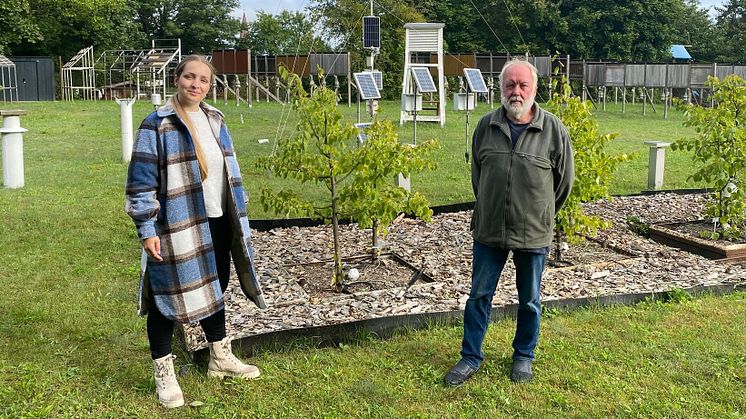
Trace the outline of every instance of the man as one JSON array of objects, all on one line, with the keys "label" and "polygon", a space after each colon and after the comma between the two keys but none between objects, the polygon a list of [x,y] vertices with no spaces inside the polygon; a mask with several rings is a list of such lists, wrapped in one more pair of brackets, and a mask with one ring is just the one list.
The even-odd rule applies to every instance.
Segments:
[{"label": "man", "polygon": [[482,345],[490,318],[491,304],[499,277],[511,251],[516,270],[516,282],[519,300],[511,377],[513,382],[528,382],[534,377],[531,368],[538,339],[541,310],[540,301],[540,282],[553,234],[555,213],[560,209],[570,194],[574,176],[573,153],[567,130],[558,118],[534,103],[538,79],[536,68],[528,62],[515,59],[505,64],[500,75],[501,107],[481,119],[473,135],[472,183],[476,201],[471,224],[473,239],[473,261],[472,288],[464,311],[464,334],[460,360],[445,376],[444,383],[454,386],[462,384],[478,370],[484,359]]}]

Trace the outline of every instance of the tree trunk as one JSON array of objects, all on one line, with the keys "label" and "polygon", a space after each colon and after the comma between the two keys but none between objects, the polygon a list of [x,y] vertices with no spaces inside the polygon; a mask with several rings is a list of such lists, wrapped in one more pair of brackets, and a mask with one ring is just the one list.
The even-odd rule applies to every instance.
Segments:
[{"label": "tree trunk", "polygon": [[343,278],[341,256],[339,242],[338,212],[337,207],[337,202],[336,179],[332,175],[331,180],[332,210],[332,225],[333,231],[334,253],[334,274],[332,284],[339,291],[341,291]]},{"label": "tree trunk", "polygon": [[562,240],[562,232],[560,228],[555,228],[555,240],[554,263],[558,264],[562,262],[562,253],[561,255],[562,249],[561,250]]},{"label": "tree trunk", "polygon": [[377,220],[373,220],[372,233],[372,242],[371,255],[374,260],[378,258],[380,256],[381,252],[379,248],[378,247],[378,236],[377,232],[378,228],[378,222]]}]

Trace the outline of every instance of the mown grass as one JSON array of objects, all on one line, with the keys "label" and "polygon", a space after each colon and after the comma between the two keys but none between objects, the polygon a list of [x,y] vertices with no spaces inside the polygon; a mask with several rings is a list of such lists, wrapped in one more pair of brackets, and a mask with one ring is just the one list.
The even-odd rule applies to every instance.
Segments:
[{"label": "mown grass", "polygon": [[[54,330],[65,321],[47,321],[44,328],[23,331],[25,317],[14,314],[3,317],[3,355],[0,361],[0,416],[153,417],[610,417],[656,417],[739,418],[746,414],[746,401],[743,397],[746,378],[746,341],[741,324],[746,312],[746,294],[740,293],[724,297],[710,297],[677,303],[646,303],[631,307],[585,309],[569,313],[556,313],[545,319],[535,367],[536,380],[528,385],[514,385],[509,381],[510,347],[514,325],[513,320],[502,320],[490,327],[485,344],[487,359],[481,371],[464,386],[454,389],[441,385],[442,376],[458,357],[461,331],[458,327],[439,327],[407,333],[386,341],[371,339],[337,347],[316,348],[300,345],[280,352],[259,354],[251,360],[263,369],[263,376],[252,382],[231,381],[219,382],[207,379],[201,367],[190,365],[180,380],[189,403],[202,402],[201,406],[168,411],[157,406],[142,321],[115,310],[94,321],[90,305],[67,309],[68,315],[81,317],[75,326]],[[54,306],[70,304],[58,299]],[[176,364],[186,364],[181,357]]]},{"label": "mown grass", "polygon": [[[113,165],[119,170],[107,171],[108,181],[121,181],[127,169],[121,162],[119,107],[111,102],[37,102],[0,105],[0,109],[21,108],[28,110],[30,114],[22,118],[22,126],[30,130],[25,135],[26,183],[30,185],[53,170],[73,159],[83,163],[76,168],[102,172],[102,165]],[[278,138],[294,132],[295,115],[288,107],[272,103],[258,102],[251,108],[217,102],[226,115],[226,120],[232,132],[245,182],[250,192],[257,196],[261,187],[291,187],[312,198],[323,199],[323,191],[318,188],[272,177],[265,171],[256,167],[257,158],[270,154]],[[628,105],[626,113],[621,113],[621,106],[609,103],[606,111],[595,112],[602,132],[616,132],[620,135],[609,147],[609,153],[628,153],[634,157],[621,166],[612,183],[611,190],[614,194],[639,193],[647,188],[648,148],[642,142],[649,140],[671,141],[694,134],[693,129],[682,126],[683,114],[676,110],[670,111],[668,120],[663,118],[662,110],[642,116],[641,106]],[[470,167],[464,160],[466,114],[448,110],[446,127],[431,123],[417,123],[418,140],[436,138],[442,146],[434,156],[438,170],[413,176],[413,188],[425,194],[434,206],[473,200],[470,179]],[[667,150],[664,189],[705,187],[686,180],[693,171],[690,153]],[[264,211],[257,199],[251,199],[249,213],[253,219],[276,218],[276,214]],[[397,102],[382,102],[381,117],[397,122],[399,106]],[[152,108],[149,103],[142,101],[135,104],[133,114],[136,127]],[[488,105],[482,103],[470,115],[470,128],[474,128],[479,117],[490,111]],[[413,137],[412,126],[410,122],[400,128],[400,140],[411,143]],[[353,123],[356,119],[356,108],[339,107]],[[259,144],[258,139],[270,139],[267,144]],[[363,105],[362,120],[367,119]],[[63,182],[66,176],[57,180]]]},{"label": "mown grass", "polygon": [[[745,415],[744,386],[746,382],[746,338],[742,326],[746,308],[744,292],[724,298],[709,297],[679,304],[648,304],[632,307],[554,314],[545,321],[536,369],[539,379],[527,386],[513,386],[507,379],[513,322],[500,322],[491,329],[485,345],[489,360],[476,380],[456,390],[440,386],[441,377],[458,357],[460,329],[451,327],[411,333],[386,341],[371,340],[336,348],[286,347],[283,353],[261,353],[254,361],[265,370],[262,379],[249,383],[208,381],[202,370],[193,368],[181,379],[189,401],[202,401],[205,406],[168,412],[156,406],[144,320],[134,315],[139,249],[133,226],[123,211],[123,190],[126,167],[121,161],[118,106],[110,102],[4,104],[2,109],[23,108],[31,112],[22,119],[22,126],[30,130],[25,136],[25,188],[0,190],[0,284],[4,285],[0,306],[0,417],[78,416],[83,417],[159,416],[174,417],[431,416],[435,417],[534,416],[606,417],[611,415],[658,417],[737,417]],[[449,115],[449,125],[443,130],[431,124],[418,125],[420,139],[440,135],[445,144],[438,158],[442,168],[427,181],[414,179],[436,204],[471,199],[467,167],[463,162],[463,125],[451,124],[466,115]],[[250,191],[271,181],[251,164],[257,156],[268,154],[270,148],[255,141],[260,138],[274,139],[282,109],[278,105],[257,104],[253,109],[225,107]],[[602,124],[623,126],[647,124],[651,129],[625,132],[618,142],[636,150],[654,128],[668,123],[659,117],[633,118],[631,110],[626,115],[610,112],[599,116]],[[135,107],[135,119],[139,121],[151,108],[146,102]],[[689,132],[671,122],[659,135]],[[254,200],[251,218],[265,217]],[[353,119],[355,109],[344,108]],[[387,112],[396,105],[383,104]],[[243,111],[246,123],[239,123]]]}]

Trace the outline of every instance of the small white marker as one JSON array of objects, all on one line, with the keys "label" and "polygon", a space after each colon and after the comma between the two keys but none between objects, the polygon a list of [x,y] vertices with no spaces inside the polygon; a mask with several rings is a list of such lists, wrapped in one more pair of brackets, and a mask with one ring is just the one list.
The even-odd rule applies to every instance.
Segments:
[{"label": "small white marker", "polygon": [[269,142],[269,139],[265,139],[267,138],[263,139],[258,139],[258,143],[261,144],[265,144]]},{"label": "small white marker", "polygon": [[348,278],[353,281],[360,277],[359,271],[355,268],[351,268],[348,272]]}]

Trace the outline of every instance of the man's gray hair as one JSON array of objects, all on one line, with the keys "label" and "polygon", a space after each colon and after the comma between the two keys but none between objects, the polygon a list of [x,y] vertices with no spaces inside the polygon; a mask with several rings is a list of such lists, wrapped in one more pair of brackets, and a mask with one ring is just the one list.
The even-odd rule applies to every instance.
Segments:
[{"label": "man's gray hair", "polygon": [[532,75],[533,85],[535,89],[538,84],[538,70],[534,65],[527,61],[523,59],[513,58],[506,62],[501,71],[499,77],[500,86],[501,92],[503,87],[502,82],[503,75],[506,70],[513,66],[518,65],[523,65],[529,68]]}]

